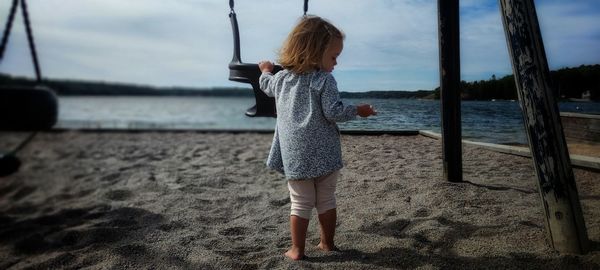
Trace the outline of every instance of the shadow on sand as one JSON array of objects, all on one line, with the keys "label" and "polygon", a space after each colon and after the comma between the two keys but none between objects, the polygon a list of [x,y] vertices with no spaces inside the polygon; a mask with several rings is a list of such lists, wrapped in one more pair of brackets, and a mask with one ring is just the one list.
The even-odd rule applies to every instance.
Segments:
[{"label": "shadow on sand", "polygon": [[[160,261],[161,266],[172,268],[201,269],[213,268],[211,266],[193,264],[175,255],[159,253],[151,248],[151,243],[159,240],[152,238],[160,236],[160,231],[170,231],[178,227],[166,221],[162,216],[143,209],[130,207],[113,208],[108,205],[99,205],[94,207],[74,209],[66,209],[35,217],[22,219],[10,214],[19,210],[15,209],[0,213],[0,245],[11,252],[10,260],[1,262],[0,269],[6,269],[28,260],[29,257],[44,254],[59,254],[43,262],[27,266],[27,268],[42,269],[71,268],[76,269],[99,265],[105,258],[100,253],[108,253],[116,256],[114,268],[119,269],[130,267],[138,268],[159,267],[153,263]],[[84,252],[88,254],[84,260],[79,260],[75,253]],[[35,208],[25,212],[35,213]]]},{"label": "shadow on sand", "polygon": [[[307,263],[352,262],[363,265],[368,268],[373,266],[406,269],[412,269],[427,266],[442,269],[598,269],[599,265],[587,262],[581,262],[578,256],[562,255],[555,258],[539,258],[534,254],[511,252],[509,256],[495,257],[473,257],[459,256],[452,251],[452,247],[461,239],[467,239],[477,232],[480,236],[482,231],[487,231],[498,229],[503,226],[478,226],[468,223],[452,221],[442,217],[432,218],[416,221],[434,220],[450,228],[438,241],[429,240],[422,234],[415,234],[409,235],[405,232],[411,222],[407,220],[399,220],[384,224],[377,224],[361,230],[364,232],[398,238],[406,238],[413,239],[413,248],[385,248],[373,253],[368,253],[353,249],[339,251],[320,257],[312,257],[307,259]],[[592,248],[590,252],[600,250],[600,243],[592,241]]]}]

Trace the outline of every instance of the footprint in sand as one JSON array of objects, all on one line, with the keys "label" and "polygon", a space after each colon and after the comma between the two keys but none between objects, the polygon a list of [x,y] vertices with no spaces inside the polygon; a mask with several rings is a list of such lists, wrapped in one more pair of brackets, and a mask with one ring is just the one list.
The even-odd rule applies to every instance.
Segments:
[{"label": "footprint in sand", "polygon": [[132,197],[133,195],[133,193],[132,192],[128,190],[118,189],[119,190],[114,190],[108,191],[105,195],[106,198],[110,200],[117,201],[124,201]]},{"label": "footprint in sand", "polygon": [[119,173],[112,173],[114,174],[109,174],[102,177],[101,176],[101,181],[105,181],[110,183],[114,183],[118,181],[121,174]]},{"label": "footprint in sand", "polygon": [[409,220],[400,219],[389,222],[381,223],[383,222],[366,223],[365,225],[361,226],[360,230],[369,233],[376,234],[384,236],[389,236],[397,238],[405,238],[406,236],[405,232],[411,223]]},{"label": "footprint in sand", "polygon": [[32,269],[55,269],[70,268],[74,268],[72,267],[68,267],[66,266],[71,266],[77,262],[77,257],[71,253],[67,252],[68,253],[64,253],[52,258],[41,263],[32,265],[27,268]]},{"label": "footprint in sand", "polygon": [[37,188],[28,186],[24,186],[18,190],[11,198],[13,200],[19,200],[29,195],[35,191],[36,191]]},{"label": "footprint in sand", "polygon": [[415,218],[416,217],[425,217],[429,216],[429,211],[427,209],[423,208],[419,209],[414,213]]},{"label": "footprint in sand", "polygon": [[13,191],[19,187],[19,185],[17,184],[11,184],[9,185],[4,187],[0,189],[0,196],[4,196],[4,195],[9,193]]},{"label": "footprint in sand", "polygon": [[242,151],[237,154],[237,159],[238,159],[245,162],[249,162],[257,160],[257,154],[251,151]]},{"label": "footprint in sand", "polygon": [[276,200],[270,200],[269,203],[273,206],[280,207],[286,205],[290,203],[290,198],[288,197],[285,198]]},{"label": "footprint in sand", "polygon": [[242,235],[247,234],[248,230],[247,228],[243,227],[233,227],[225,229],[219,231],[218,233],[221,235],[226,236],[238,236]]},{"label": "footprint in sand", "polygon": [[147,246],[138,244],[126,244],[113,249],[113,252],[122,256],[127,257],[136,257],[138,258],[149,255],[149,250]]},{"label": "footprint in sand", "polygon": [[268,231],[276,231],[277,229],[277,227],[272,225],[269,225],[261,227],[261,231],[265,232]]},{"label": "footprint in sand", "polygon": [[186,224],[183,223],[179,221],[172,221],[172,222],[160,225],[158,228],[158,229],[162,231],[169,232],[178,230],[183,229],[187,227]]},{"label": "footprint in sand", "polygon": [[41,234],[37,233],[29,236],[23,239],[16,242],[14,246],[14,251],[19,253],[32,254],[41,253],[45,252],[51,248],[51,244],[47,242]]}]

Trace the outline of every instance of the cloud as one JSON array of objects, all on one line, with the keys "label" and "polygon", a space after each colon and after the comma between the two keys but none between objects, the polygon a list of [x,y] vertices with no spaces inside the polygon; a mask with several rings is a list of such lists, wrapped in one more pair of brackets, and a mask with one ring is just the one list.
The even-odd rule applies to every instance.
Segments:
[{"label": "cloud", "polygon": [[[208,87],[213,86],[244,86],[227,80],[227,64],[231,60],[233,48],[231,27],[228,15],[230,11],[227,1],[209,0],[200,1],[120,0],[93,1],[45,0],[29,2],[30,14],[43,73],[45,77],[113,81],[166,86]],[[436,88],[438,83],[437,5],[435,1],[414,0],[400,1],[329,0],[309,2],[309,13],[327,18],[346,33],[345,46],[335,73],[340,89],[347,91],[360,91],[374,89],[394,89],[411,90]],[[600,62],[599,50],[600,34],[599,12],[594,1],[547,1],[536,1],[549,62],[552,68]],[[493,74],[500,76],[511,72],[497,1],[462,0],[461,6],[461,72],[464,80],[487,79]],[[301,1],[256,0],[249,1],[234,1],[240,28],[242,60],[246,62],[256,62],[262,59],[275,59],[277,50],[287,34],[303,13]],[[32,76],[33,72],[19,11],[5,56],[0,65],[0,72]],[[2,1],[0,10],[8,12],[10,1]]]}]

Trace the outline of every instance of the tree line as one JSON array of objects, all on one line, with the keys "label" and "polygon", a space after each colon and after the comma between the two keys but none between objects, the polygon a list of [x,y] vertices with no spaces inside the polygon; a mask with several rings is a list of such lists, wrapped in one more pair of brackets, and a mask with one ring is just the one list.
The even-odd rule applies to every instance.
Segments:
[{"label": "tree line", "polygon": [[[254,95],[251,89],[240,87],[220,87],[198,88],[174,87],[157,87],[145,85],[95,81],[66,80],[44,79],[42,84],[51,88],[60,96],[217,96],[221,97],[236,96],[252,96]],[[14,85],[33,86],[39,83],[30,78],[16,77],[4,74],[0,74],[0,85]]]},{"label": "tree line", "polygon": [[[582,65],[578,67],[570,68],[562,68],[558,70],[550,72],[551,86],[556,95],[561,99],[580,99],[585,94],[589,94],[590,100],[600,101],[600,65]],[[514,100],[518,98],[514,77],[513,75],[508,75],[499,79],[493,74],[490,79],[470,82],[461,81],[460,85],[461,89],[461,95],[463,100],[486,100],[497,99]],[[435,89],[435,97],[439,99],[439,87]]]},{"label": "tree line", "polygon": [[[183,87],[155,87],[151,86],[121,83],[68,80],[45,79],[42,83],[55,90],[58,95],[104,95],[151,96],[218,96],[222,97],[253,96],[253,92],[251,88],[236,87],[189,88]],[[571,68],[564,68],[550,72],[553,90],[560,99],[580,99],[584,93],[588,93],[591,100],[600,101],[600,65],[583,65]],[[497,99],[514,100],[518,98],[513,74],[498,78],[493,74],[490,79],[469,82],[461,81],[461,96],[463,100],[486,100]],[[428,99],[439,99],[439,87],[433,90],[405,91],[390,90],[386,91],[351,92],[341,92],[341,98],[382,98],[387,99],[394,98],[405,99],[409,98]],[[15,77],[0,73],[0,85],[19,85],[32,86],[38,83],[31,78]]]}]

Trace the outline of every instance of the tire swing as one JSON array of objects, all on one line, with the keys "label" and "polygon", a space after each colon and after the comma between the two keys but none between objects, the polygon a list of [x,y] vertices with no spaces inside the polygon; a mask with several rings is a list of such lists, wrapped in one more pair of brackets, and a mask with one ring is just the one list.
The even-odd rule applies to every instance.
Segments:
[{"label": "tire swing", "polygon": [[27,143],[31,141],[38,131],[51,129],[57,121],[58,113],[58,101],[56,95],[52,89],[42,85],[42,78],[27,10],[27,5],[25,0],[13,0],[9,15],[0,46],[0,61],[2,60],[6,47],[17,7],[20,2],[30,50],[32,59],[36,74],[36,86],[24,85],[0,85],[0,131],[34,131],[13,150],[7,153],[0,153],[0,177],[9,175],[17,171],[21,164],[20,160],[16,157],[16,153],[24,147]]},{"label": "tire swing", "polygon": [[[245,114],[250,117],[276,117],[276,112],[275,99],[266,95],[260,88],[259,83],[259,78],[261,74],[258,64],[248,63],[243,63],[241,59],[239,29],[235,11],[234,10],[234,0],[229,0],[230,12],[229,16],[233,33],[233,57],[228,67],[230,72],[229,76],[229,80],[239,82],[251,84],[255,96],[256,104],[248,109]],[[274,74],[283,69],[280,65],[275,65],[273,71]],[[304,13],[305,17],[308,7],[308,0],[304,0]]]}]

